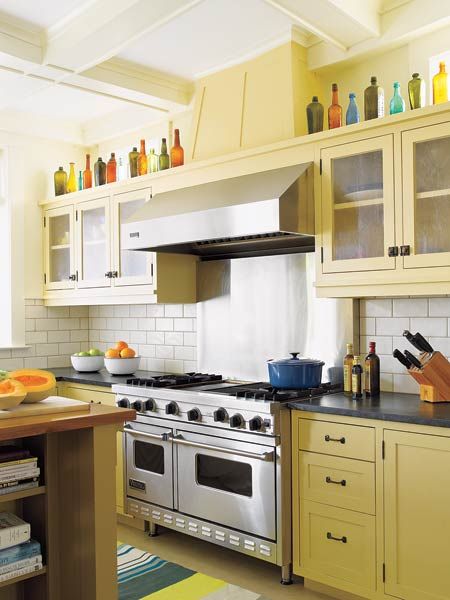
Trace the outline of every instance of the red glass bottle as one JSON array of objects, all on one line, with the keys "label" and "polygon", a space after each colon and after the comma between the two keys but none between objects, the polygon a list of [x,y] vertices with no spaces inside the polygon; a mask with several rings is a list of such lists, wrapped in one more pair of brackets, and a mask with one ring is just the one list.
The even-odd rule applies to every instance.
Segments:
[{"label": "red glass bottle", "polygon": [[92,186],[92,171],[90,167],[90,154],[86,154],[86,164],[85,169],[83,173],[83,189],[91,188]]},{"label": "red glass bottle", "polygon": [[338,87],[336,83],[332,83],[332,103],[328,110],[328,125],[329,129],[338,128],[342,126],[342,108],[339,104],[338,95]]},{"label": "red glass bottle", "polygon": [[184,150],[180,144],[180,136],[179,129],[174,129],[174,145],[171,149],[171,166],[174,167],[182,166],[184,163]]}]

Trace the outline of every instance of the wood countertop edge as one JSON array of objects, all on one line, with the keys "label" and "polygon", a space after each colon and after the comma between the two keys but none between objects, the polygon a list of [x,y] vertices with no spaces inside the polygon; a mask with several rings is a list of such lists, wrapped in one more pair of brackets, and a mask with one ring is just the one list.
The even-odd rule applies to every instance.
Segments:
[{"label": "wood countertop edge", "polygon": [[90,404],[90,410],[46,414],[24,417],[11,418],[0,420],[0,441],[45,434],[76,430],[96,427],[106,425],[121,424],[126,421],[133,421],[136,417],[136,411],[129,409],[119,408],[96,404]]}]

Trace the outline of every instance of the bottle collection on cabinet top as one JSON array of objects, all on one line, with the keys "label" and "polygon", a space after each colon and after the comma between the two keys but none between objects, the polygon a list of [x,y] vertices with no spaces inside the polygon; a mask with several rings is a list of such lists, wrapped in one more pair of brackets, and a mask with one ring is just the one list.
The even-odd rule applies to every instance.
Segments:
[{"label": "bottle collection on cabinet top", "polygon": [[94,178],[94,185],[98,186],[147,174],[184,165],[184,150],[180,143],[180,134],[179,129],[174,129],[174,143],[169,154],[167,146],[167,139],[162,137],[160,153],[156,153],[155,148],[150,148],[147,155],[146,150],[145,139],[140,140],[140,151],[134,146],[128,155],[128,166],[121,156],[117,160],[113,151],[106,164],[100,156],[94,164],[93,173],[91,169],[91,155],[86,153],[86,162],[84,171],[79,171],[78,179],[75,174],[75,163],[70,163],[69,177],[61,165],[54,174],[54,182],[55,196],[61,195],[79,190],[92,188]]},{"label": "bottle collection on cabinet top", "polygon": [[353,344],[347,343],[347,352],[343,360],[344,393],[351,395],[353,399],[357,400],[363,398],[363,393],[368,397],[375,397],[379,395],[380,391],[380,360],[376,352],[376,343],[371,341],[369,344],[369,351],[362,365],[360,355],[353,355]]}]

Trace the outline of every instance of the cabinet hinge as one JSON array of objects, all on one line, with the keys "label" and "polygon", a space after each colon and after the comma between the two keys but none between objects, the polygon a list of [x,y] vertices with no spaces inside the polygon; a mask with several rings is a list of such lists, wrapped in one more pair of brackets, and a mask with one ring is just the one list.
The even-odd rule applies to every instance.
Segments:
[{"label": "cabinet hinge", "polygon": [[320,175],[322,175],[322,159],[320,159]]},{"label": "cabinet hinge", "polygon": [[44,284],[46,284],[46,274],[45,272],[43,276],[44,278]]},{"label": "cabinet hinge", "polygon": [[78,270],[76,270],[76,280],[78,283]]},{"label": "cabinet hinge", "polygon": [[385,563],[383,563],[382,570],[382,581],[385,582],[386,580],[386,567]]},{"label": "cabinet hinge", "polygon": [[75,213],[76,221],[78,221],[78,210],[76,210]]},{"label": "cabinet hinge", "polygon": [[153,279],[154,270],[153,263],[151,263],[151,276]]},{"label": "cabinet hinge", "polygon": [[321,247],[320,250],[320,256],[321,264],[323,264],[324,260],[324,254],[323,247]]},{"label": "cabinet hinge", "polygon": [[382,444],[382,458],[384,461],[385,457],[385,442],[383,439]]}]

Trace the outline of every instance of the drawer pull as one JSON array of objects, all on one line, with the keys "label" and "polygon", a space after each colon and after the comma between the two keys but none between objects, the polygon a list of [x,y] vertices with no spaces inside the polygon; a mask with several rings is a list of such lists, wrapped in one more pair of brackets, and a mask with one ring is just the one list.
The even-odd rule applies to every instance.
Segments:
[{"label": "drawer pull", "polygon": [[336,481],[331,479],[331,477],[327,476],[326,479],[326,483],[340,485],[344,487],[346,486],[346,480],[344,479],[340,481]]},{"label": "drawer pull", "polygon": [[338,541],[344,543],[344,544],[347,543],[347,538],[346,536],[340,537],[342,538],[334,537],[331,532],[327,532],[327,539],[330,540]]},{"label": "drawer pull", "polygon": [[338,442],[345,445],[346,441],[345,437],[337,438],[331,438],[330,435],[326,434],[324,438],[326,442]]}]

